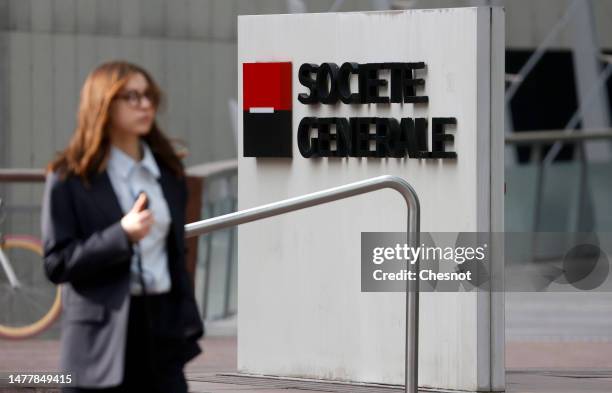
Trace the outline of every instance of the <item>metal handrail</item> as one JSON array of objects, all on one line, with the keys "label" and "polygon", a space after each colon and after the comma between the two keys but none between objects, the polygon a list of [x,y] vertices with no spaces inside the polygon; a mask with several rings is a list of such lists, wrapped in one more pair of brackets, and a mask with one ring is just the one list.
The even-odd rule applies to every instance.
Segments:
[{"label": "metal handrail", "polygon": [[[185,169],[187,175],[203,178],[217,177],[231,174],[237,172],[237,160],[226,160],[224,161],[220,161],[201,164],[192,166]],[[0,168],[0,181],[5,182],[44,182],[45,180],[46,170],[43,168]]]},{"label": "metal handrail", "polygon": [[[197,210],[198,216],[189,218],[188,222],[202,219],[203,210],[210,213],[204,217],[211,217],[215,215],[215,209],[223,202],[230,202],[229,212],[235,212],[237,203],[234,186],[238,171],[238,163],[235,159],[193,165],[185,170],[188,175],[199,179],[199,187],[194,186],[194,191],[199,190],[198,197],[200,204]],[[235,265],[234,257],[235,253],[234,241],[236,228],[229,230],[225,256],[226,260],[225,267],[225,279],[223,299],[223,307],[221,315],[216,315],[217,318],[226,318],[232,314],[231,305],[232,278]],[[201,308],[203,319],[208,318],[212,274],[205,274],[202,281],[197,280],[203,287],[197,289],[198,296],[202,296],[201,301]],[[213,241],[213,236],[209,235],[205,241],[205,250],[202,254],[204,271],[211,272]],[[200,245],[196,240],[189,245],[200,254]],[[227,192],[224,198],[220,198],[223,191]],[[195,272],[195,261],[194,259],[193,271]],[[191,193],[192,197],[196,198],[195,193]]]},{"label": "metal handrail", "polygon": [[208,179],[208,178],[225,176],[232,175],[236,173],[238,169],[238,163],[236,159],[230,159],[232,160],[227,160],[210,162],[202,164],[194,165],[186,168],[186,172],[188,175],[200,177]]},{"label": "metal handrail", "polygon": [[602,129],[574,130],[573,131],[563,130],[542,130],[534,131],[516,132],[505,137],[505,144],[523,145],[540,144],[545,144],[557,142],[571,143],[575,143],[583,141],[608,139],[612,139],[612,129],[608,128]]},{"label": "metal handrail", "polygon": [[[185,237],[192,237],[218,230],[327,203],[387,188],[394,189],[401,194],[407,204],[408,238],[408,244],[417,247],[419,242],[420,222],[420,206],[418,197],[415,191],[409,183],[403,179],[395,176],[385,175],[288,199],[192,223],[185,225]],[[418,280],[407,280],[406,295],[405,393],[418,393],[418,341],[419,301],[419,285]],[[409,270],[419,272],[419,263],[418,258],[415,264],[409,264]]]},{"label": "metal handrail", "polygon": [[39,168],[0,168],[0,182],[45,182],[45,169]]}]

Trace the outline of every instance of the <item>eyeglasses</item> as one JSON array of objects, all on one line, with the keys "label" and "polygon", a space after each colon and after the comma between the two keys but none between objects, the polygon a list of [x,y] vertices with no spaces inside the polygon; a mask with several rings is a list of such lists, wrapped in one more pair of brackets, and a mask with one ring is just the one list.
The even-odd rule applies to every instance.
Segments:
[{"label": "eyeglasses", "polygon": [[149,103],[154,107],[155,107],[157,103],[155,95],[149,89],[143,93],[135,90],[129,90],[118,94],[115,98],[123,100],[127,102],[129,106],[136,108],[137,107],[142,107],[143,103],[143,98],[146,98]]}]

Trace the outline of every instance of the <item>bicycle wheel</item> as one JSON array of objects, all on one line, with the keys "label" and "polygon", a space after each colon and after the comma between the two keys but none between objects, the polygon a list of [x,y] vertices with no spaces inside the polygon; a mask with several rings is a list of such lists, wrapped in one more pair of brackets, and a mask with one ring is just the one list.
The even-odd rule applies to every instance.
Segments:
[{"label": "bicycle wheel", "polygon": [[25,235],[5,236],[2,250],[8,258],[17,278],[21,285],[17,288],[12,287],[0,268],[0,337],[11,339],[25,339],[39,334],[51,326],[61,313],[61,287],[53,284],[46,278],[41,261],[43,252],[41,242],[34,237]]}]

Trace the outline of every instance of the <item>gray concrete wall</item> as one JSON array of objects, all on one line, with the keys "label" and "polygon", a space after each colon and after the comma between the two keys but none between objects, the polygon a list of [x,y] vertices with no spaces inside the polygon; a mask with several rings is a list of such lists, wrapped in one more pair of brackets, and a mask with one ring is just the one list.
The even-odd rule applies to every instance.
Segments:
[{"label": "gray concrete wall", "polygon": [[[286,13],[288,9],[286,0],[0,0],[0,29],[2,36],[0,70],[0,85],[3,95],[0,99],[0,115],[3,121],[0,130],[4,148],[0,165],[35,167],[44,164],[54,151],[64,146],[72,132],[79,89],[88,71],[101,62],[115,58],[123,58],[137,62],[150,69],[167,94],[167,107],[160,117],[162,125],[170,135],[181,138],[189,143],[191,152],[187,165],[233,157],[237,154],[228,101],[236,96],[236,16],[240,14]],[[493,0],[506,7],[507,19],[506,46],[533,48],[541,42],[564,12],[567,2],[555,0]],[[612,2],[599,0],[594,3],[599,38],[603,47],[612,48]],[[429,0],[412,3],[417,7],[465,6],[484,3],[488,1]],[[375,7],[370,0],[351,0],[343,2],[340,11],[370,10]],[[335,3],[330,0],[306,0],[308,12],[325,12]],[[571,29],[564,29],[553,42],[553,47],[571,47]],[[409,2],[393,1],[394,7],[401,7]]]}]

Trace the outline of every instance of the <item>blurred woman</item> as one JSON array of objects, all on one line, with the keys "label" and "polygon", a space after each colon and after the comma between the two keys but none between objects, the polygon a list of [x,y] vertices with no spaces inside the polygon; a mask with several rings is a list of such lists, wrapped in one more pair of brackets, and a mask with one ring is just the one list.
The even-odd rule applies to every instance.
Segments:
[{"label": "blurred woman", "polygon": [[192,287],[185,265],[184,227],[187,190],[183,165],[167,138],[157,125],[155,119],[160,102],[160,90],[148,72],[138,66],[125,62],[109,62],[98,67],[87,77],[81,92],[76,129],[67,147],[49,164],[43,201],[42,226],[45,272],[51,281],[63,285],[63,315],[61,331],[61,371],[71,375],[73,386],[64,388],[64,392],[188,392],[183,366],[202,351],[197,341],[203,334],[203,326],[197,309]]}]

